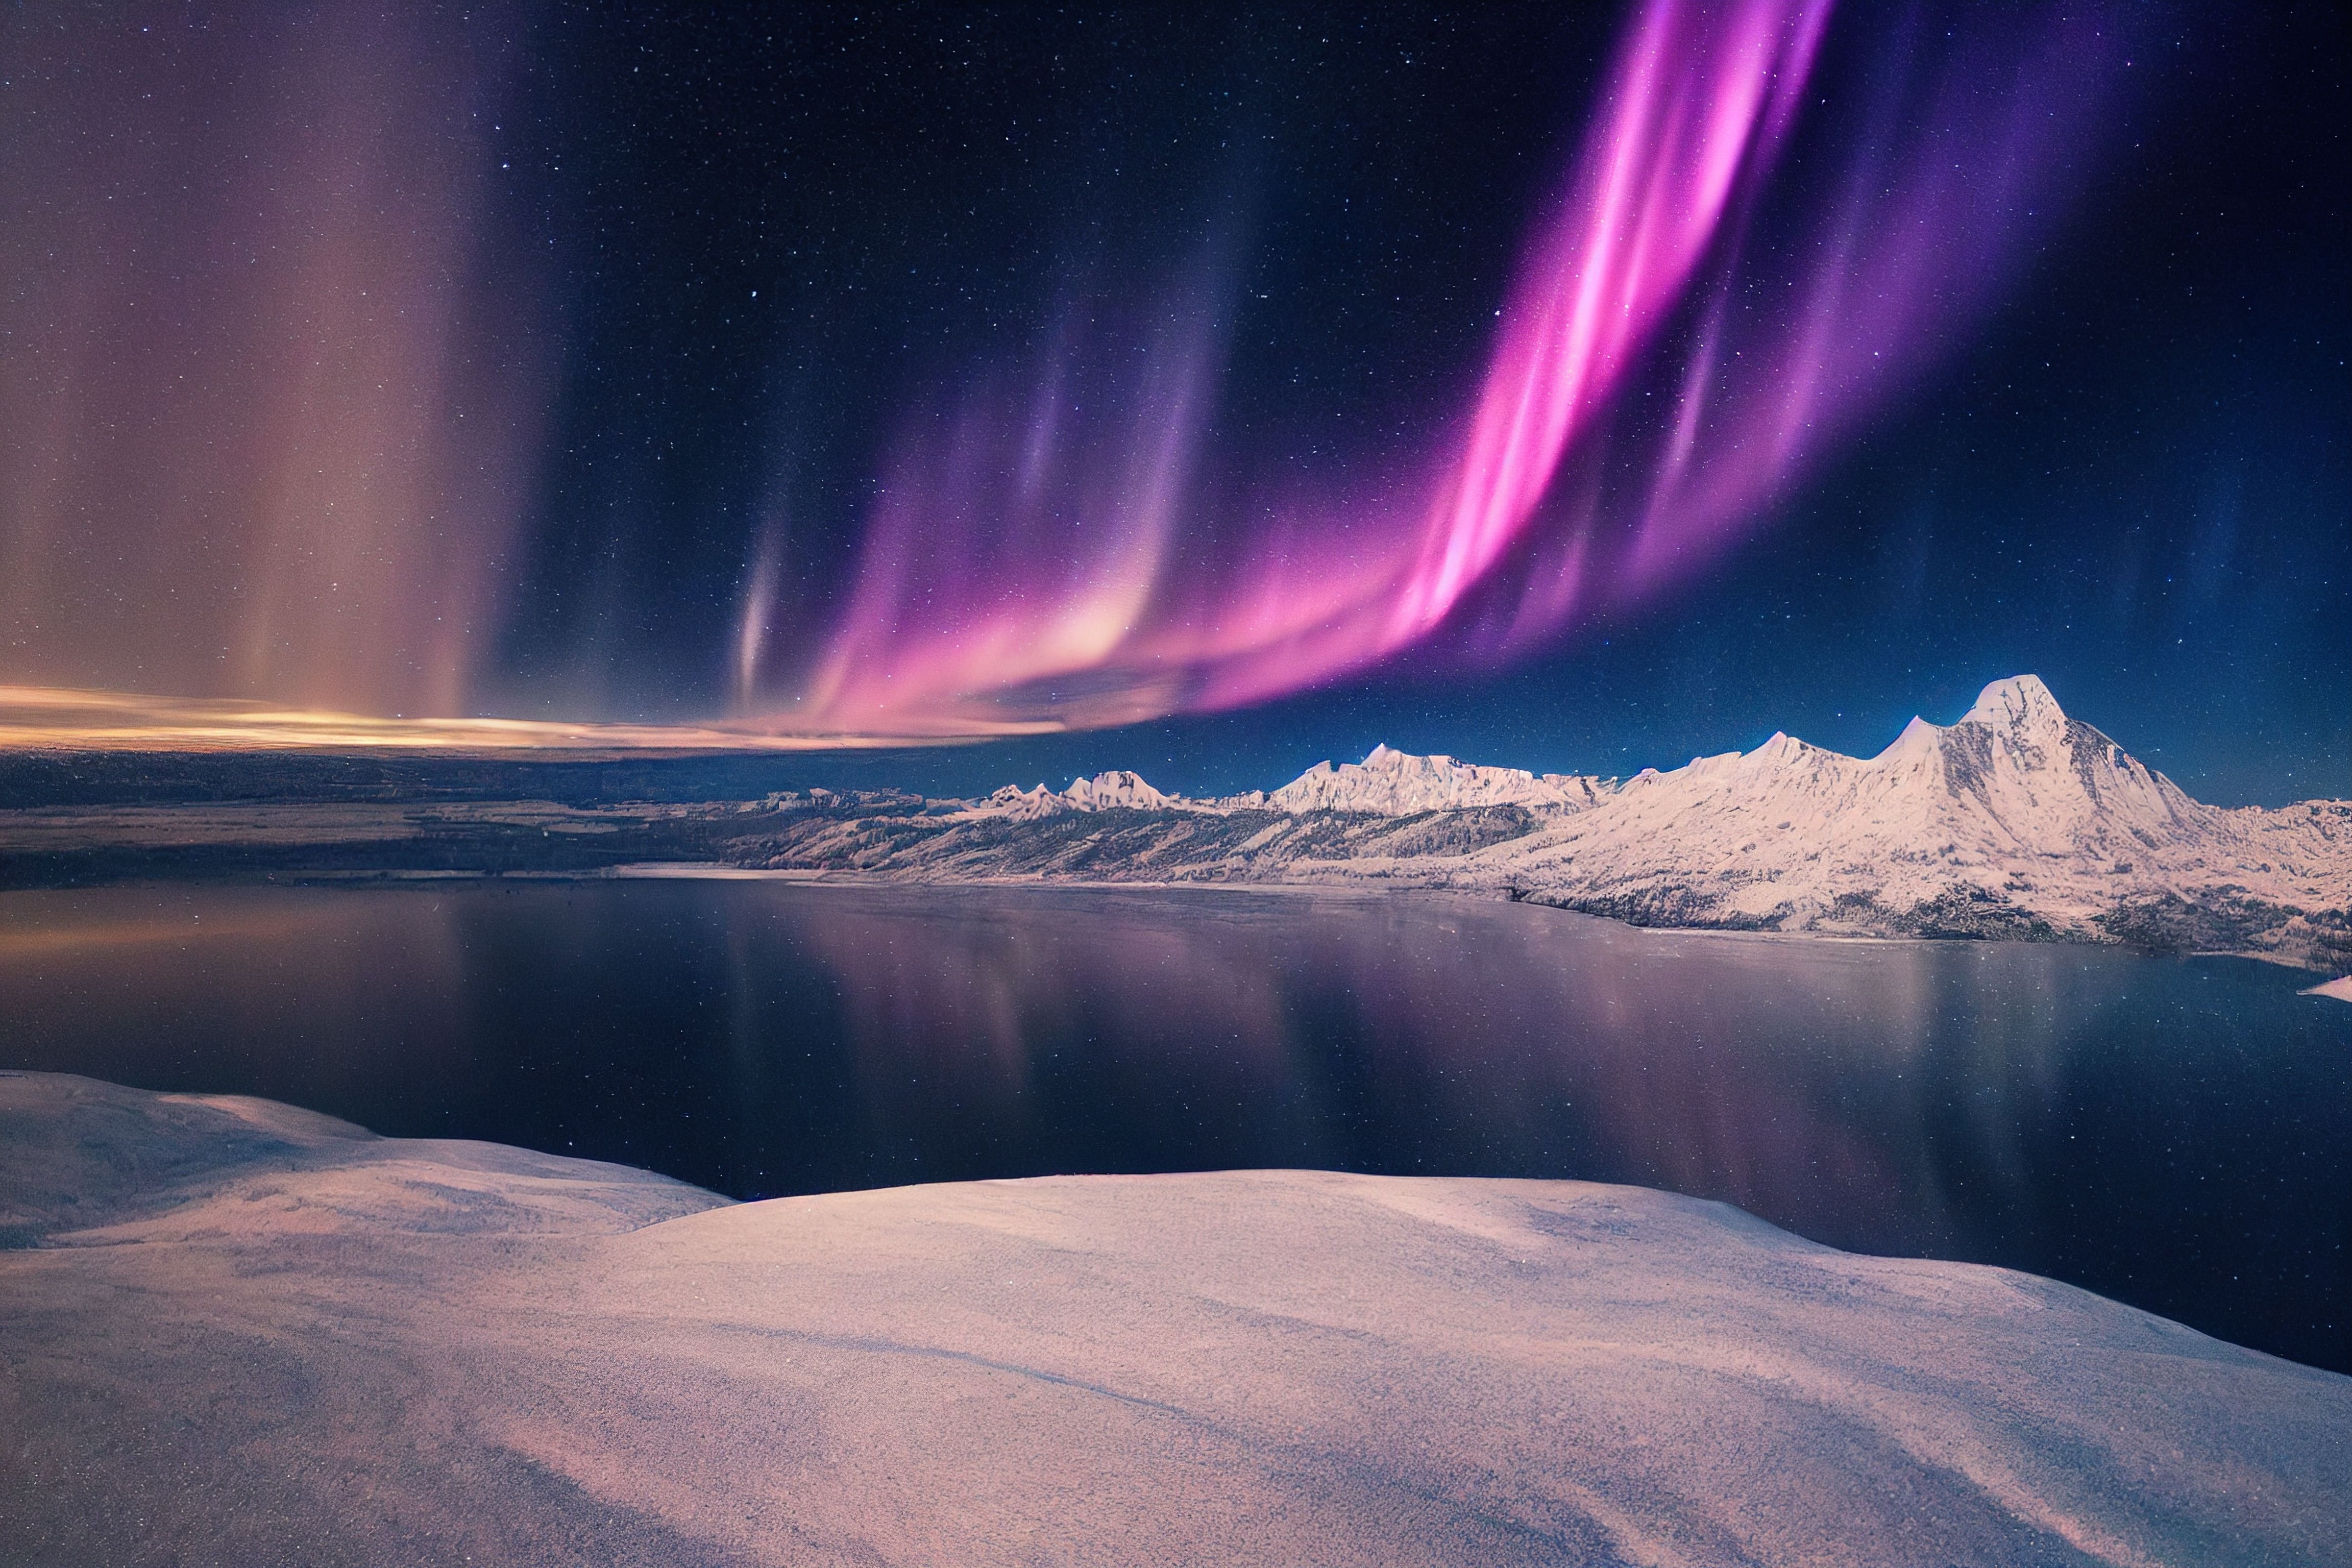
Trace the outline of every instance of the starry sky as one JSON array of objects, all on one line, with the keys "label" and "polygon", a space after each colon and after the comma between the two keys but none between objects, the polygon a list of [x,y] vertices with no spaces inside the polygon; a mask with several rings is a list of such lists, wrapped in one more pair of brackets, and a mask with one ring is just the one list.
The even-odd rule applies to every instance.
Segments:
[{"label": "starry sky", "polygon": [[[1168,531],[1179,581],[1245,559],[1258,495],[1380,495],[1474,395],[1537,221],[1591,139],[1633,15],[1622,6],[1492,5],[1442,17],[1259,5],[1157,10],[633,7],[78,9],[33,4],[0,19],[0,682],[275,699],[357,710],[667,721],[756,712],[807,685],[869,573],[877,510],[929,431],[1021,404],[1045,363],[1077,363],[1081,458],[1160,419],[1143,365],[1179,332],[1207,391],[1189,416],[1213,465]],[[1990,679],[2036,671],[2067,706],[2201,797],[2228,804],[2352,795],[2352,245],[2347,236],[2346,29],[2330,5],[2149,7],[2069,19],[2087,79],[2052,105],[2054,168],[1987,294],[1686,566],[1640,592],[1595,595],[1501,652],[1467,628],[1492,606],[1472,602],[1428,637],[1221,710],[901,759],[931,787],[978,787],[1119,765],[1187,791],[1262,785],[1378,742],[1549,771],[1622,773],[1790,733],[1870,755],[1914,712],[1949,722]],[[1887,128],[1889,59],[1927,60],[1989,113],[2022,90],[1932,7],[1834,11],[1756,223],[1796,265],[1821,268],[1802,217]],[[1527,546],[1621,478],[1572,456]]]}]

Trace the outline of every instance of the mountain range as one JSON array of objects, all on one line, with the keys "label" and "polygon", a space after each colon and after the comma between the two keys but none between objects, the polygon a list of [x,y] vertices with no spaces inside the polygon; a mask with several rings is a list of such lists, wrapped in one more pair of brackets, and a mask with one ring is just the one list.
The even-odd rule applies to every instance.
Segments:
[{"label": "mountain range", "polygon": [[1492,893],[1654,925],[1862,935],[2084,941],[2257,954],[2320,968],[2352,969],[2352,801],[2309,801],[2281,808],[2220,807],[2198,802],[2090,725],[2066,715],[2043,681],[2029,674],[1995,682],[1950,726],[1916,719],[1875,758],[1856,759],[1779,733],[1754,751],[1695,758],[1684,767],[1618,778],[1530,773],[1377,748],[1360,763],[1320,763],[1278,789],[1206,800],[1171,795],[1130,771],[958,802],[879,795],[772,795],[768,819],[730,846],[728,859],[765,868],[910,880],[1082,879],[1098,881],[1304,883],[1438,888]]}]

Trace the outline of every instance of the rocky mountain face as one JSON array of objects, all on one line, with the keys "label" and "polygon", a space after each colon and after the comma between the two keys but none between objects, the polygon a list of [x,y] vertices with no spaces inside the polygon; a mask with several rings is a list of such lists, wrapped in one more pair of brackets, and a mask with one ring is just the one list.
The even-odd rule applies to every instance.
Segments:
[{"label": "rocky mountain face", "polygon": [[1916,720],[1876,758],[1851,758],[1779,733],[1761,746],[1621,780],[1528,773],[1377,749],[1360,764],[1319,764],[1280,789],[1213,801],[1170,796],[1130,773],[906,811],[844,806],[791,814],[742,855],[757,864],[915,879],[1061,877],[1097,880],[1362,883],[1485,890],[1646,924],[1863,934],[2122,942],[2167,949],[2249,952],[2326,968],[2352,968],[2352,802],[2312,801],[2284,808],[2221,808],[2197,802],[2092,727],[2066,715],[2038,677],[1996,681],[1949,727]]}]

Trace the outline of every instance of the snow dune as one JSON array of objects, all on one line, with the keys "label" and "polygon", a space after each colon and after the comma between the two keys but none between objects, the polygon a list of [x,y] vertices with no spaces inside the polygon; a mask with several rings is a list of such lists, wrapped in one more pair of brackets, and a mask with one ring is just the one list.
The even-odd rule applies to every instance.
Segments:
[{"label": "snow dune", "polygon": [[2313,1563],[2352,1561],[2352,1380],[2275,1361],[2051,1281],[1991,1268],[1849,1255],[1806,1243],[1727,1207],[1623,1186],[1268,1172],[970,1184],[738,1204],[645,1173],[480,1144],[393,1140],[264,1101],[152,1095],[66,1076],[0,1077],[0,1520],[12,1562],[820,1563]]}]

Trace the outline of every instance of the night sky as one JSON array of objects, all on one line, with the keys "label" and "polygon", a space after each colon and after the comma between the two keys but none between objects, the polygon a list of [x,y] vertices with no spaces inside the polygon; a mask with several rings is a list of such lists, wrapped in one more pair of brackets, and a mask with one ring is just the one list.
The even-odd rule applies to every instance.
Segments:
[{"label": "night sky", "polygon": [[[1160,420],[1167,364],[1197,370],[1193,475],[1170,528],[1160,596],[1233,578],[1292,496],[1386,497],[1474,400],[1532,229],[1577,163],[1632,16],[1622,7],[1488,6],[1444,18],[1208,4],[1133,14],[906,7],[821,15],[606,7],[108,13],[33,4],[0,19],[0,682],[278,699],[355,709],[666,721],[759,714],[807,688],[846,616],[887,497],[955,468],[950,429],[1018,444],[989,422],[1066,370],[1079,493]],[[1988,679],[2024,671],[2197,796],[2226,804],[2352,795],[2352,246],[2347,239],[2347,29],[2333,5],[2080,13],[2045,25],[2086,63],[2053,102],[2051,169],[1994,283],[1687,563],[1634,590],[1599,592],[1507,647],[1486,632],[1592,500],[1602,551],[1672,422],[1653,415],[1702,322],[1703,289],[1657,329],[1666,363],[1629,375],[1493,576],[1424,637],[1220,711],[939,754],[917,769],[943,788],[1124,766],[1194,792],[1265,784],[1377,742],[1552,771],[1623,773],[1790,733],[1867,756],[1915,713],[1949,722]],[[1938,11],[1835,11],[1781,154],[1743,213],[1761,278],[1834,267],[1817,227],[1872,141],[1931,116],[1904,82],[1960,84],[1963,111],[1996,116],[2020,79]],[[1735,269],[1734,312],[1769,342],[1773,304]],[[1960,220],[1928,252],[1965,248]]]}]

